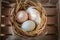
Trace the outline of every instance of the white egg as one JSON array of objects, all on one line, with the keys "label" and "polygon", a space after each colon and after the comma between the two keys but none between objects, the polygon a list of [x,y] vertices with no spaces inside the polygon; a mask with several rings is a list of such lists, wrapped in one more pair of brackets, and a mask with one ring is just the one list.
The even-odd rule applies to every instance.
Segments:
[{"label": "white egg", "polygon": [[27,21],[26,21],[22,24],[21,29],[24,31],[30,31],[34,30],[35,26],[35,22],[34,22],[30,20],[29,20]]},{"label": "white egg", "polygon": [[38,24],[42,23],[41,22],[40,12],[33,8],[36,8],[33,6],[29,7],[28,7],[27,11],[29,14],[29,19],[33,20]]},{"label": "white egg", "polygon": [[26,11],[19,11],[16,16],[17,21],[21,23],[27,20],[28,19],[28,15]]}]

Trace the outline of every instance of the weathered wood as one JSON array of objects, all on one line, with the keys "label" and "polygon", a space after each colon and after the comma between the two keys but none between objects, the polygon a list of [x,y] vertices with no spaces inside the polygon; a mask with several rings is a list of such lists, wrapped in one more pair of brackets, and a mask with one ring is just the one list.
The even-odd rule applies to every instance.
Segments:
[{"label": "weathered wood", "polygon": [[56,15],[57,13],[57,12],[56,8],[45,8],[47,13],[47,15]]},{"label": "weathered wood", "polygon": [[48,2],[50,0],[40,0],[41,4],[42,2],[43,4]]},{"label": "weathered wood", "polygon": [[58,9],[58,40],[60,40],[60,0],[58,0],[57,9],[58,7],[57,11]]},{"label": "weathered wood", "polygon": [[10,11],[9,9],[11,8],[3,8],[1,12],[2,14],[0,15],[3,15],[8,16]]},{"label": "weathered wood", "polygon": [[49,3],[45,3],[47,4],[42,4],[42,6],[47,6],[53,7],[57,6]]},{"label": "weathered wood", "polygon": [[1,27],[1,34],[8,34],[6,35],[11,34],[10,27]]},{"label": "weathered wood", "polygon": [[54,34],[55,35],[57,31],[56,27],[54,26],[47,26],[46,28],[47,34]]},{"label": "weathered wood", "polygon": [[10,25],[10,20],[9,19],[11,18],[7,17],[2,17],[1,20],[1,24]]},{"label": "weathered wood", "polygon": [[56,22],[56,17],[47,17],[47,24],[56,24],[57,20]]},{"label": "weathered wood", "polygon": [[50,4],[52,4],[56,5],[58,1],[59,0],[50,0]]},{"label": "weathered wood", "polygon": [[48,36],[44,36],[40,38],[36,39],[37,40],[56,40],[56,36],[54,35],[46,35]]}]

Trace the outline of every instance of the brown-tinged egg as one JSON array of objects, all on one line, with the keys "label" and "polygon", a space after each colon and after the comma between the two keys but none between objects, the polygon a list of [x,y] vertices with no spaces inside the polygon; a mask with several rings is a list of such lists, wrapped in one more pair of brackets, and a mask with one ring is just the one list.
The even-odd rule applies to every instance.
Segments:
[{"label": "brown-tinged egg", "polygon": [[23,11],[19,11],[16,15],[16,18],[17,22],[21,23],[27,20],[28,18],[28,16],[27,12],[22,10]]}]

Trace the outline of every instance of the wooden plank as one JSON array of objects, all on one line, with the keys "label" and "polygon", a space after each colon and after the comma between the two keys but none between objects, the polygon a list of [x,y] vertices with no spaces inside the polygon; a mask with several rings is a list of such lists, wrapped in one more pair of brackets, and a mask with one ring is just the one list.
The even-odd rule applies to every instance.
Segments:
[{"label": "wooden plank", "polygon": [[43,2],[43,4],[48,2],[50,0],[39,0],[42,4]]},{"label": "wooden plank", "polygon": [[5,36],[5,34],[1,34],[0,32],[0,36]]},{"label": "wooden plank", "polygon": [[57,32],[57,30],[55,26],[47,26],[46,28],[47,34],[56,34]]},{"label": "wooden plank", "polygon": [[[56,8],[56,5],[50,4],[50,3],[44,3],[44,4],[42,4],[42,6],[49,6],[54,8],[55,7]],[[53,6],[54,6],[54,7]]]},{"label": "wooden plank", "polygon": [[0,36],[0,39],[2,40],[6,40],[7,36]]},{"label": "wooden plank", "polygon": [[56,8],[45,8],[45,9],[47,13],[47,15],[56,15],[57,13],[57,12]]},{"label": "wooden plank", "polygon": [[1,23],[1,0],[0,1],[0,25]]},{"label": "wooden plank", "polygon": [[[1,23],[1,0],[0,1],[0,25]],[[1,26],[0,28],[0,34],[1,32]],[[0,37],[0,39],[1,39],[1,38]]]},{"label": "wooden plank", "polygon": [[45,36],[42,36],[38,38],[35,39],[37,40],[56,40],[56,36],[54,35],[49,35]]},{"label": "wooden plank", "polygon": [[55,20],[57,20],[56,17],[47,17],[47,24],[56,24],[57,21]]},{"label": "wooden plank", "polygon": [[43,39],[44,40],[56,40],[56,36],[54,35],[46,35],[48,36],[44,36]]},{"label": "wooden plank", "polygon": [[10,27],[1,27],[1,34],[9,35],[12,34],[10,30]]},{"label": "wooden plank", "polygon": [[[16,2],[16,0],[5,0],[6,1],[10,2],[11,3]],[[4,0],[3,0],[3,1],[4,1]]]},{"label": "wooden plank", "polygon": [[59,1],[57,0],[50,0],[50,4],[52,4],[57,5],[55,4]]},{"label": "wooden plank", "polygon": [[8,16],[10,11],[10,8],[3,8],[1,12],[2,14],[0,15],[4,15]]},{"label": "wooden plank", "polygon": [[11,18],[7,17],[2,17],[1,20],[1,24],[10,25],[10,21],[8,20]]},{"label": "wooden plank", "polygon": [[59,1],[57,0],[39,0],[41,3],[46,4],[44,3],[49,3],[55,5],[57,5],[55,4]]},{"label": "wooden plank", "polygon": [[46,3],[50,0],[44,0],[46,1],[42,0],[32,0],[33,2],[37,2],[38,1],[43,4],[44,3]]},{"label": "wooden plank", "polygon": [[57,8],[58,12],[58,40],[60,40],[60,0],[58,0]]}]

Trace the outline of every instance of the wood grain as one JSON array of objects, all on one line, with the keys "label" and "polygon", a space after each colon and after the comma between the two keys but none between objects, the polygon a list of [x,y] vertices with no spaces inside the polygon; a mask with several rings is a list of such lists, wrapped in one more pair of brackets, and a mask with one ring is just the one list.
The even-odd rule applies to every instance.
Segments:
[{"label": "wood grain", "polygon": [[46,28],[47,34],[56,34],[57,30],[55,26],[47,26]]},{"label": "wood grain", "polygon": [[57,13],[57,12],[56,8],[45,8],[47,13],[47,15],[56,15]]},{"label": "wood grain", "polygon": [[6,27],[8,26],[4,27],[1,27],[1,34],[6,34],[7,35],[11,34],[10,27]]},{"label": "wood grain", "polygon": [[47,24],[56,24],[57,20],[56,22],[56,17],[47,17]]}]

